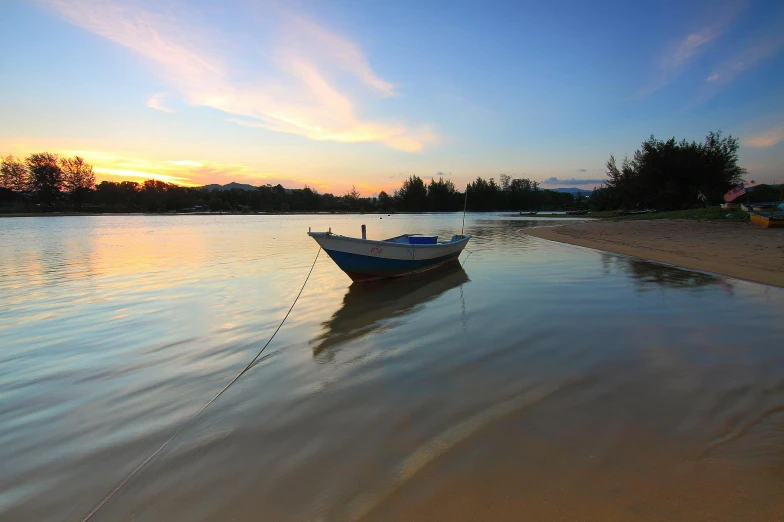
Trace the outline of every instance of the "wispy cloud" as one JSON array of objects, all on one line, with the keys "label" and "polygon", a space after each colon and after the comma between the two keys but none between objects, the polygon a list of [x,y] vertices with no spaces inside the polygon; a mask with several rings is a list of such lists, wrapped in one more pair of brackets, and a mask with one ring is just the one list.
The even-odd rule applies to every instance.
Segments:
[{"label": "wispy cloud", "polygon": [[[69,22],[133,50],[154,66],[163,79],[191,105],[209,107],[234,115],[236,123],[281,132],[301,135],[311,139],[344,142],[379,142],[400,150],[414,152],[437,139],[433,129],[425,125],[415,129],[399,122],[367,121],[359,116],[353,94],[358,90],[382,97],[397,96],[397,88],[374,71],[359,46],[344,37],[300,16],[282,15],[277,32],[263,34],[269,41],[254,40],[251,45],[258,47],[250,61],[240,62],[223,38],[188,20],[188,12],[163,12],[165,4],[160,4],[154,12],[128,0],[44,0]],[[154,95],[147,104],[152,107],[167,110]]]},{"label": "wispy cloud", "polygon": [[661,68],[665,70],[681,67],[699,51],[706,44],[710,42],[720,35],[722,31],[722,26],[714,26],[704,28],[697,32],[691,33],[679,42],[672,51],[665,54],[662,59]]},{"label": "wispy cloud", "polygon": [[289,14],[286,18],[288,22],[284,31],[285,45],[279,48],[279,55],[283,68],[293,58],[300,62],[319,57],[332,61],[343,70],[358,79],[367,86],[384,96],[394,96],[398,94],[395,86],[374,73],[362,51],[357,45],[345,38],[301,17]]},{"label": "wispy cloud", "polygon": [[725,61],[716,67],[706,79],[706,82],[716,85],[729,83],[735,79],[742,73],[756,66],[762,61],[775,55],[784,47],[784,36],[777,31],[778,34],[770,34],[761,36],[758,40],[750,44],[732,55]]},{"label": "wispy cloud", "polygon": [[569,185],[597,185],[601,184],[605,180],[599,179],[588,179],[566,178],[559,178],[554,176],[543,180],[542,183],[552,185],[552,184]]},{"label": "wispy cloud", "polygon": [[163,99],[168,95],[165,93],[158,93],[151,96],[147,102],[147,107],[169,113],[173,113],[175,111],[168,107],[163,104]]},{"label": "wispy cloud", "polygon": [[653,79],[644,87],[637,92],[636,98],[641,99],[651,95],[673,82],[688,68],[690,62],[707,49],[710,43],[720,37],[735,20],[745,6],[741,1],[722,11],[713,14],[711,22],[707,23],[672,42],[668,44],[659,58],[656,72]]},{"label": "wispy cloud", "polygon": [[203,163],[201,162],[189,160],[174,160],[167,162],[173,165],[179,166],[202,167]]},{"label": "wispy cloud", "polygon": [[751,147],[758,148],[768,148],[773,146],[784,140],[784,126],[778,127],[769,129],[743,139],[742,143]]}]

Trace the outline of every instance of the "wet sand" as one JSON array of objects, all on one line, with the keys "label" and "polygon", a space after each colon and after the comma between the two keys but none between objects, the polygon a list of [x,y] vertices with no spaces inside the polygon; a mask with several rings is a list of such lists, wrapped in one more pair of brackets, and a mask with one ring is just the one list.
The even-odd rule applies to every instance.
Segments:
[{"label": "wet sand", "polygon": [[784,288],[784,229],[764,229],[756,227],[749,223],[721,223],[687,220],[652,220],[648,221],[594,221],[548,227],[525,229],[528,234],[535,237],[653,260],[686,268],[710,272],[739,279],[776,286]]}]

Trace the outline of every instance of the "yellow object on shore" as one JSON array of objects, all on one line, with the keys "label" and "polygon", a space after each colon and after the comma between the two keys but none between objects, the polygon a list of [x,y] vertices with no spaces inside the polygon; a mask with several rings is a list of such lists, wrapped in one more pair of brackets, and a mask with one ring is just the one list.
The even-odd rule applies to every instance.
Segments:
[{"label": "yellow object on shore", "polygon": [[760,227],[765,228],[784,228],[784,215],[780,216],[776,216],[772,214],[767,215],[761,214],[751,214],[750,216],[751,222]]}]

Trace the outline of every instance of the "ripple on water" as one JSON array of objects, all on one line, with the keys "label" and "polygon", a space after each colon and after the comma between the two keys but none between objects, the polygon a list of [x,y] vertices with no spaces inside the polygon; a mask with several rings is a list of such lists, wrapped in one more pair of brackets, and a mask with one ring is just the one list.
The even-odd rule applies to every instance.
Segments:
[{"label": "ripple on water", "polygon": [[[784,405],[782,290],[540,240],[524,235],[524,228],[548,222],[469,214],[465,227],[473,236],[460,266],[416,278],[353,286],[326,256],[319,259],[304,294],[262,359],[103,509],[100,520],[249,519],[263,512],[268,519],[430,519],[434,517],[516,519],[524,512],[533,518],[698,519],[706,516],[775,519],[782,512]],[[129,472],[218,391],[263,347],[299,291],[319,247],[304,234],[309,226],[355,236],[364,222],[370,237],[383,238],[414,231],[451,236],[461,224],[462,215],[377,216],[106,216],[0,220],[0,328],[3,332],[0,371],[0,520],[79,520]]]}]

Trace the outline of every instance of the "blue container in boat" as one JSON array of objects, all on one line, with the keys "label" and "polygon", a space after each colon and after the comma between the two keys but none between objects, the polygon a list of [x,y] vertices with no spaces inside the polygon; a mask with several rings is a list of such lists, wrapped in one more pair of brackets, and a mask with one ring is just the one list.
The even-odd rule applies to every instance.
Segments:
[{"label": "blue container in boat", "polygon": [[433,245],[437,244],[437,236],[432,236],[419,235],[415,236],[409,236],[409,244],[428,245]]}]

